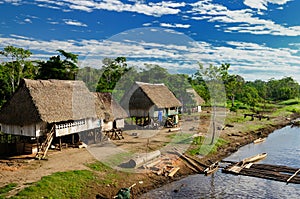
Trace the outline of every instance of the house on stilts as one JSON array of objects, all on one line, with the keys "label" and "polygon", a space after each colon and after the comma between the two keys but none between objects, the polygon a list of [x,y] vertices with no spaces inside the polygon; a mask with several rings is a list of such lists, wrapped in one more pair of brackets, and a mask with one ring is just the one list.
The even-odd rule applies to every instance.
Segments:
[{"label": "house on stilts", "polygon": [[101,130],[105,135],[109,135],[110,132],[111,134],[110,138],[114,135],[117,136],[121,135],[123,138],[122,133],[122,129],[124,129],[125,125],[125,120],[128,116],[127,112],[125,111],[113,97],[111,93],[106,93],[96,92],[94,93],[95,101],[95,106],[98,117],[101,121]]},{"label": "house on stilts", "polygon": [[35,80],[23,79],[18,88],[9,101],[5,103],[0,111],[0,119],[1,131],[8,135],[13,135],[21,138],[14,145],[6,146],[11,148],[6,150],[14,149],[19,153],[27,152],[28,148],[33,152],[37,152],[43,158],[46,154],[53,140],[53,145],[56,143],[61,150],[62,145],[62,141],[69,140],[70,145],[81,141],[87,144],[101,139],[101,121],[97,115],[95,108],[95,102],[93,94],[89,91],[84,82],[80,81],[62,80]]},{"label": "house on stilts", "polygon": [[187,104],[185,106],[187,110],[186,111],[186,112],[191,113],[198,113],[202,111],[202,109],[201,104],[202,106],[205,102],[205,101],[202,97],[201,98],[198,94],[193,88],[188,88],[190,89],[186,89],[187,94],[189,94],[191,96],[192,102],[187,103],[183,102],[183,103]]},{"label": "house on stilts", "polygon": [[140,82],[135,82],[131,87],[124,95],[120,103],[122,107],[126,110],[129,116],[135,120],[136,124],[141,126],[150,125],[157,124],[172,127],[178,125],[178,109],[181,105],[181,103],[169,89],[166,85],[162,84],[155,84]]}]

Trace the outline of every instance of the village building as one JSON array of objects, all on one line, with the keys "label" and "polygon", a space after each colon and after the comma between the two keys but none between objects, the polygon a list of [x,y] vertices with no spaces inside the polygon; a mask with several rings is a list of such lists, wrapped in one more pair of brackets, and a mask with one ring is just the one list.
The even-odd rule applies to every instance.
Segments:
[{"label": "village building", "polygon": [[128,117],[128,116],[127,112],[123,109],[113,97],[111,93],[104,93],[96,92],[94,93],[95,99],[95,104],[96,110],[98,117],[101,121],[101,131],[105,133],[108,132],[117,131],[121,131],[125,126],[125,121],[124,119]]},{"label": "village building", "polygon": [[[62,138],[66,138],[71,139],[73,143],[80,140],[87,144],[92,141],[96,141],[101,135],[100,129],[101,125],[101,121],[96,113],[94,96],[88,89],[83,81],[59,80],[35,80],[23,79],[18,88],[9,101],[5,103],[0,111],[0,119],[1,131],[8,135],[13,135],[28,139],[26,140],[33,140],[37,143],[32,145],[32,153],[36,150],[43,152],[47,151],[53,139],[59,140],[60,149]],[[16,143],[16,150],[19,154],[24,152],[24,148],[28,148],[28,143]],[[5,147],[13,147],[13,145],[7,146]]]},{"label": "village building", "polygon": [[158,123],[161,125],[166,123],[166,121],[170,121],[172,125],[178,124],[178,109],[181,105],[181,103],[169,89],[163,84],[153,84],[141,82],[135,82],[132,86],[124,95],[120,103],[123,108],[127,111],[129,116],[135,119],[136,124],[142,126],[149,125],[153,122]]},{"label": "village building", "polygon": [[205,102],[205,101],[202,97],[201,98],[198,94],[193,88],[188,88],[190,89],[186,89],[186,93],[187,91],[188,95],[189,93],[192,99],[192,102],[186,106],[187,110],[185,110],[189,113],[198,113],[202,111],[201,104],[202,106]]}]

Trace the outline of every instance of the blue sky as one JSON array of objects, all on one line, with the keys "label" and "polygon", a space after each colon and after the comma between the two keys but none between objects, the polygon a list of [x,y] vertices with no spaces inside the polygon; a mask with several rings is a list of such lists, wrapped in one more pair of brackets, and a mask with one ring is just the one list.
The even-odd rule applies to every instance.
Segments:
[{"label": "blue sky", "polygon": [[106,57],[114,58],[120,56],[126,56],[129,64],[141,67],[145,64],[157,64],[173,72],[186,73],[192,73],[198,68],[197,61],[206,66],[212,64],[231,63],[231,73],[242,75],[246,80],[253,80],[258,79],[267,80],[273,77],[277,79],[286,76],[291,76],[300,83],[300,1],[296,0],[194,0],[183,1],[111,0],[66,0],[62,1],[48,0],[1,0],[0,5],[0,50],[9,45],[29,49],[34,53],[32,59],[46,59],[53,55],[57,55],[56,49],[62,49],[79,55],[80,65],[100,68],[102,59]]}]

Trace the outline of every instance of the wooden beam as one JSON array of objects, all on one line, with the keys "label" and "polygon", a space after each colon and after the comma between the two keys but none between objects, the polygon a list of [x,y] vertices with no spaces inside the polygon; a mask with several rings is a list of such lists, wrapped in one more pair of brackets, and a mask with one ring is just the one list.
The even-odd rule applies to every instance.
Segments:
[{"label": "wooden beam", "polygon": [[297,175],[300,171],[300,169],[299,169],[286,181],[287,185],[289,181]]}]

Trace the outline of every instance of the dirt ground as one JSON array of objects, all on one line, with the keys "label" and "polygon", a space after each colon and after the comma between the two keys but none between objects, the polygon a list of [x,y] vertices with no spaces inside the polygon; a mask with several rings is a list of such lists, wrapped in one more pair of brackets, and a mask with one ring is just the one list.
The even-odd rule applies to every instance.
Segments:
[{"label": "dirt ground", "polygon": [[[22,158],[0,159],[0,187],[13,182],[18,184],[17,188],[12,191],[9,195],[14,195],[20,190],[32,183],[40,180],[44,176],[57,172],[76,170],[89,169],[86,164],[96,161],[95,156],[90,153],[87,149],[69,148],[61,151],[50,151],[47,160],[35,160],[29,156],[23,156]],[[212,125],[210,113],[202,113],[199,115],[188,116],[182,119],[179,131],[169,133],[169,129],[149,130],[147,134],[140,133],[147,130],[128,130],[123,133],[124,139],[120,140],[112,140],[108,142],[115,144],[114,146],[123,150],[135,153],[155,150],[163,148],[168,143],[172,140],[172,134],[176,134],[184,132],[192,136],[199,133],[204,136],[209,133],[209,128]],[[217,154],[202,157],[203,163],[208,163],[212,161],[220,160],[235,151],[240,147],[251,142],[258,137],[266,136],[275,129],[287,125],[288,121],[283,117],[271,118],[269,128],[254,132],[247,130],[246,127],[250,125],[258,125],[267,121],[248,121],[241,123],[236,123],[231,127],[226,127],[219,124],[219,136],[229,141],[229,144],[219,149]],[[120,187],[127,187],[136,182],[143,182],[133,189],[135,197],[149,190],[160,186],[171,181],[181,178],[194,172],[185,166],[185,164],[179,159],[176,163],[180,168],[179,172],[171,179],[164,176],[159,176],[152,173],[124,174],[126,179],[120,179],[118,183],[118,187],[91,187],[90,199],[94,197],[98,193],[102,193],[104,196],[109,198],[115,194]]]}]

